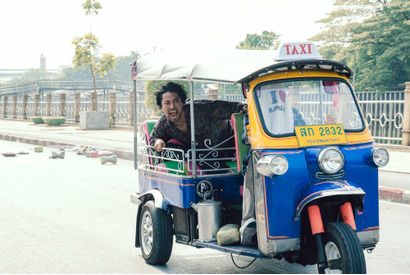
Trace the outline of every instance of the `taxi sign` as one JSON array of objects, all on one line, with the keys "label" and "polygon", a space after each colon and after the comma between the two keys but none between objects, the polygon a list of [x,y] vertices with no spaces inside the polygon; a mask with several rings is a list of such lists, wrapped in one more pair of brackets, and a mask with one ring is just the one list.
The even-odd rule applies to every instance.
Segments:
[{"label": "taxi sign", "polygon": [[287,42],[289,43],[284,43],[279,46],[278,54],[276,58],[275,59],[279,61],[284,61],[304,59],[322,59],[322,57],[317,50],[315,44],[311,42]]},{"label": "taxi sign", "polygon": [[342,124],[333,124],[329,125],[323,125],[301,126],[295,127],[296,136],[300,147],[318,146],[325,145],[345,144],[347,141],[344,130]]}]

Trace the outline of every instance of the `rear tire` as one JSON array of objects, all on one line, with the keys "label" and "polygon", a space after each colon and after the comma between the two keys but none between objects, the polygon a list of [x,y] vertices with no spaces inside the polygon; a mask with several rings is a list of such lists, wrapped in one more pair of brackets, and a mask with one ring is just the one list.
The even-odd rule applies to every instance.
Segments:
[{"label": "rear tire", "polygon": [[140,239],[142,255],[146,262],[153,265],[164,265],[169,259],[171,255],[173,243],[173,234],[171,216],[161,209],[156,208],[153,201],[147,201],[143,207],[140,222]]},{"label": "rear tire", "polygon": [[326,224],[324,238],[324,246],[327,262],[330,263],[330,267],[325,270],[325,273],[361,274],[366,274],[366,264],[362,246],[356,233],[347,223],[340,222]]}]

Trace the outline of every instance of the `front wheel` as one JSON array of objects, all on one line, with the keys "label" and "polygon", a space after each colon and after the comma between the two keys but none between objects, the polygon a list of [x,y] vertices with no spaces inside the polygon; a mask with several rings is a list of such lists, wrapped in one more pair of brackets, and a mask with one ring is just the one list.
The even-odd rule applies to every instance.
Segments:
[{"label": "front wheel", "polygon": [[325,269],[325,273],[361,274],[366,273],[366,265],[363,250],[359,239],[356,233],[347,223],[340,222],[326,224],[324,238],[324,249],[329,267]]},{"label": "front wheel", "polygon": [[140,223],[140,238],[142,255],[147,263],[154,265],[163,265],[170,259],[173,243],[173,237],[171,217],[163,210],[156,208],[153,201],[149,201],[143,206]]}]

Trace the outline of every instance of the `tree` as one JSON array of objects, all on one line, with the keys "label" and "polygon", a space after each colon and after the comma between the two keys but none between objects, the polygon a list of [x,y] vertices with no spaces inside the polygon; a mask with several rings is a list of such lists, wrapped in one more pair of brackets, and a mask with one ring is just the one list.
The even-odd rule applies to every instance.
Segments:
[{"label": "tree", "polygon": [[131,69],[130,65],[129,65],[132,61],[137,60],[141,57],[139,53],[136,51],[131,51],[129,55],[125,56],[121,56],[116,58],[116,64],[115,69],[112,73],[112,76],[119,80],[127,82],[131,82]]},{"label": "tree", "polygon": [[409,9],[409,1],[395,0],[336,0],[334,4],[338,8],[326,18],[317,22],[325,24],[324,31],[309,39],[318,42],[319,50],[324,58],[339,60],[354,68],[356,77],[355,84],[357,90],[373,89],[382,92],[409,79],[409,68],[408,64],[409,56],[409,37],[408,33]]},{"label": "tree", "polygon": [[84,10],[86,11],[86,15],[91,15],[93,14],[98,15],[98,10],[102,9],[102,8],[101,4],[97,1],[93,0],[86,0],[86,2],[82,5]]},{"label": "tree", "polygon": [[410,68],[409,64],[410,56],[410,37],[409,32],[410,8],[410,1],[392,0],[387,4],[373,16],[365,20],[356,29],[352,31],[351,45],[348,50],[348,54],[356,56],[357,70],[357,78],[356,89],[363,90],[370,88],[376,89],[380,92],[390,89],[398,84],[404,83],[410,79]]},{"label": "tree", "polygon": [[261,35],[255,34],[247,34],[245,40],[240,42],[236,47],[238,49],[264,50],[275,49],[278,47],[279,43],[279,39],[280,35],[276,35],[274,32],[264,31],[263,31]]},{"label": "tree", "polygon": [[101,5],[98,1],[92,0],[86,0],[86,2],[82,5],[84,10],[87,12],[85,14],[90,17],[90,34],[92,31],[92,15],[98,15],[98,11],[103,8],[102,7]]},{"label": "tree", "polygon": [[15,84],[23,82],[35,81],[40,80],[45,80],[54,79],[58,77],[58,75],[45,71],[47,70],[37,69],[31,68],[23,74],[22,75],[21,77],[17,77],[12,79],[7,82],[7,84]]},{"label": "tree", "polygon": [[81,68],[85,70],[89,67],[92,78],[94,86],[94,92],[96,92],[95,77],[97,74],[101,77],[107,74],[107,72],[115,68],[115,64],[116,60],[114,55],[110,54],[102,54],[102,58],[99,57],[99,44],[98,40],[92,33],[88,33],[82,37],[75,37],[72,43],[75,45],[75,54],[73,58],[74,70]]},{"label": "tree", "polygon": [[371,17],[374,13],[384,5],[387,0],[335,0],[333,5],[337,8],[328,15],[327,17],[316,22],[319,23],[324,24],[323,31],[308,39],[316,42],[321,54],[324,58],[342,60],[346,55],[345,50],[347,45],[349,45],[353,31],[358,27],[363,19]]},{"label": "tree", "polygon": [[[81,68],[85,70],[89,67],[92,78],[94,87],[94,92],[96,93],[95,77],[97,74],[101,77],[107,74],[107,72],[114,69],[116,60],[114,54],[103,53],[101,58],[99,55],[99,47],[100,49],[98,38],[90,32],[82,37],[75,37],[72,42],[75,46],[75,54],[73,58],[74,70]],[[98,14],[98,10],[102,9],[101,5],[98,1],[92,0],[87,0],[83,5],[87,15]]]}]

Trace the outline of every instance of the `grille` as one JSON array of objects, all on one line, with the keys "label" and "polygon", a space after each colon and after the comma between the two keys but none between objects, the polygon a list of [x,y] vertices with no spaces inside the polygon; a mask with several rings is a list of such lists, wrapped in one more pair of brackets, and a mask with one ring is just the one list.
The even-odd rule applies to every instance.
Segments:
[{"label": "grille", "polygon": [[191,242],[195,238],[196,218],[196,214],[193,210],[189,209],[184,209],[176,207],[173,207],[173,217],[175,236],[177,242],[187,244]]},{"label": "grille", "polygon": [[322,172],[318,172],[316,173],[316,177],[317,179],[326,180],[330,180],[343,178],[345,175],[345,174],[344,170],[342,170],[335,174],[326,174]]}]

